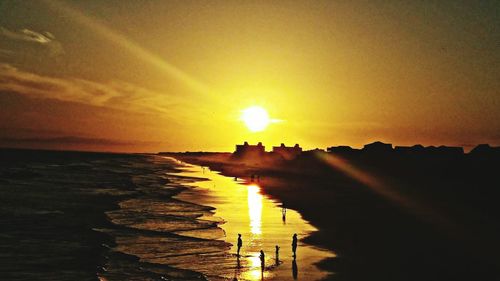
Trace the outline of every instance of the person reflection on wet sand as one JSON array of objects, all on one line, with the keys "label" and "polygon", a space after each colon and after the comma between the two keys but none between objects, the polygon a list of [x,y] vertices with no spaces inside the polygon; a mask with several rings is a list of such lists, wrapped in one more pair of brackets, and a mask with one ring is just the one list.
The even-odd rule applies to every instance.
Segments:
[{"label": "person reflection on wet sand", "polygon": [[296,260],[294,257],[294,260],[292,262],[292,275],[294,280],[296,280],[298,275],[298,269]]},{"label": "person reflection on wet sand", "polygon": [[279,265],[279,251],[280,247],[277,245],[275,246],[276,250],[276,265]]},{"label": "person reflection on wet sand", "polygon": [[297,241],[297,235],[296,232],[293,236],[292,246],[292,250],[294,259],[294,261],[296,257]]},{"label": "person reflection on wet sand", "polygon": [[237,256],[239,259],[240,255],[240,250],[242,246],[242,243],[241,234],[238,234],[237,247]]},{"label": "person reflection on wet sand", "polygon": [[260,256],[259,256],[261,263],[261,271],[263,272],[265,268],[265,255],[262,249],[260,252]]},{"label": "person reflection on wet sand", "polygon": [[237,259],[237,263],[236,266],[235,275],[233,280],[238,280],[237,277],[239,277],[241,273],[241,267],[240,258],[238,255]]}]

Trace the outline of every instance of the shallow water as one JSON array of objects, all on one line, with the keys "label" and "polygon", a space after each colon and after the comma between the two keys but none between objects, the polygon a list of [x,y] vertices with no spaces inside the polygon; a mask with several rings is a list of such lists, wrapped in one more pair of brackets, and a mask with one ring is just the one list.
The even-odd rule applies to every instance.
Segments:
[{"label": "shallow water", "polygon": [[[219,225],[225,233],[214,233],[212,238],[218,239],[232,244],[229,251],[232,265],[223,272],[218,272],[226,278],[236,278],[240,280],[319,280],[331,274],[320,270],[315,264],[323,259],[336,256],[332,252],[302,243],[300,239],[304,238],[318,230],[304,220],[298,212],[288,209],[284,217],[282,204],[260,193],[259,183],[249,183],[224,176],[207,168],[186,164],[182,173],[176,175],[209,179],[188,183],[196,189],[184,191],[175,197],[183,201],[215,207],[214,216],[225,221]],[[293,233],[298,233],[299,241],[296,260],[293,259],[291,245]],[[243,245],[239,262],[236,253],[237,233],[242,234]],[[261,249],[265,252],[265,269],[262,273],[259,255]],[[193,237],[208,235],[203,231],[193,231],[182,234]],[[275,245],[280,247],[278,262],[275,253]]]},{"label": "shallow water", "polygon": [[[125,155],[36,151],[3,151],[10,161],[0,158],[0,223],[2,227],[0,243],[2,280],[105,280],[109,281],[136,280],[231,280],[236,276],[241,280],[260,280],[260,263],[256,253],[263,248],[267,255],[265,277],[269,279],[282,280],[293,279],[290,245],[292,233],[297,232],[300,239],[315,229],[299,218],[299,213],[287,211],[286,225],[282,222],[280,204],[258,194],[258,187],[247,187],[228,178],[206,170],[204,175],[201,167],[187,166],[173,159],[151,155]],[[314,280],[326,275],[311,264],[332,254],[299,244],[297,264],[299,280]],[[243,234],[244,244],[240,262],[241,268],[237,268],[235,250],[230,243],[235,243],[237,231]],[[281,266],[274,267],[274,244],[281,245]],[[209,177],[208,181],[201,181],[200,177]]]}]

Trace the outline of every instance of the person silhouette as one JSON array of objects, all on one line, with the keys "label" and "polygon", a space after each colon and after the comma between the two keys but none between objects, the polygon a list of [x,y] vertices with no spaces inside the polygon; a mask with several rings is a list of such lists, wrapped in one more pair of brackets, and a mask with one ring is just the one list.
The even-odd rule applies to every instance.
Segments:
[{"label": "person silhouette", "polygon": [[261,270],[264,271],[265,267],[265,255],[262,249],[260,252],[260,256],[259,256],[261,263]]},{"label": "person silhouette", "polygon": [[292,249],[294,260],[296,257],[297,241],[297,236],[296,232],[293,236],[292,245]]},{"label": "person silhouette", "polygon": [[296,260],[295,258],[292,262],[292,275],[294,280],[297,280],[298,274],[298,269]]},{"label": "person silhouette", "polygon": [[276,250],[276,265],[280,264],[279,263],[279,251],[280,247],[277,245],[275,246]]},{"label": "person silhouette", "polygon": [[237,247],[237,257],[240,257],[240,250],[242,246],[242,243],[241,234],[238,234]]},{"label": "person silhouette", "polygon": [[284,206],[282,209],[282,219],[284,225],[286,222],[286,209]]}]

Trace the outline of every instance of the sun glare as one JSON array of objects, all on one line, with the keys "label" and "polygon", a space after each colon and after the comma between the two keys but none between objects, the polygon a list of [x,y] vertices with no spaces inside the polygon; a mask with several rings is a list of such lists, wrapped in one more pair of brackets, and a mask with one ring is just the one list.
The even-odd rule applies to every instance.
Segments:
[{"label": "sun glare", "polygon": [[252,106],[242,111],[241,119],[246,125],[250,131],[255,132],[263,131],[267,127],[271,121],[267,112],[265,109],[259,106]]}]

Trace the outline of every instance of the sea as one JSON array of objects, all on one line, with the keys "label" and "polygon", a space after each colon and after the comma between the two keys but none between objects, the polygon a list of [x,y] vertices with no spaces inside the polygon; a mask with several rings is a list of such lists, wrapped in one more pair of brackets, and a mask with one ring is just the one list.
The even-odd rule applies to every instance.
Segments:
[{"label": "sea", "polygon": [[[262,194],[259,182],[249,182],[225,176],[208,168],[189,164],[164,156],[148,154],[128,154],[0,149],[0,280],[231,280],[320,280],[333,275],[315,266],[324,259],[335,257],[335,253],[306,244],[302,240],[318,230],[302,218],[300,213],[284,208],[281,203]],[[292,236],[295,232],[300,238],[296,258],[291,249]],[[239,256],[235,247],[238,233],[242,235],[243,245]],[[260,258],[261,249],[264,254],[263,263]]]}]

